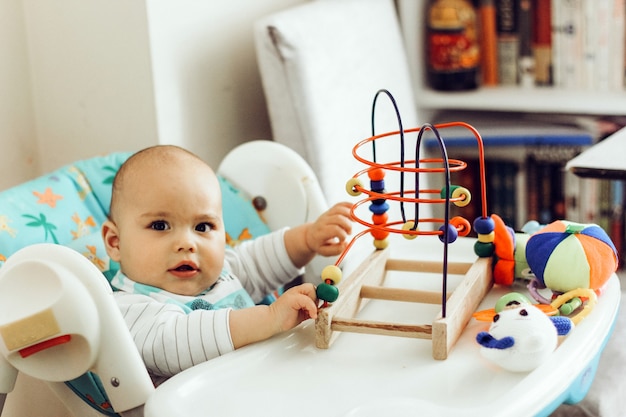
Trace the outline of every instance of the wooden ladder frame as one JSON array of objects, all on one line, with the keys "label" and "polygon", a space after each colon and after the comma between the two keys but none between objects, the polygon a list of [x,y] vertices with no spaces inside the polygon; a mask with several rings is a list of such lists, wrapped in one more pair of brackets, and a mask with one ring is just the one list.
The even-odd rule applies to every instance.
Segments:
[{"label": "wooden ladder frame", "polygon": [[441,310],[432,323],[411,325],[358,319],[357,315],[370,299],[437,304],[442,304],[442,292],[391,288],[383,286],[388,271],[405,271],[439,273],[443,271],[442,262],[392,259],[388,248],[375,251],[351,274],[338,285],[340,296],[333,304],[320,310],[315,326],[316,338],[316,347],[324,349],[328,349],[341,331],[427,339],[432,339],[432,351],[434,359],[443,360],[447,358],[449,353],[480,303],[493,285],[491,258],[479,258],[473,263],[448,262],[448,274],[464,275],[458,286],[447,296],[446,309],[446,317],[442,317]]}]

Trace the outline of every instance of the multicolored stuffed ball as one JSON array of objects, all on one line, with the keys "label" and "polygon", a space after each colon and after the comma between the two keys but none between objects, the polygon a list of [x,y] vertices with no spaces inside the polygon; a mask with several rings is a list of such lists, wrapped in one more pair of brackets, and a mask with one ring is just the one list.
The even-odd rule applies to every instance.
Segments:
[{"label": "multicolored stuffed ball", "polygon": [[526,251],[527,262],[538,280],[553,291],[560,292],[566,292],[573,289],[581,288],[600,289],[617,269],[618,265],[618,254],[613,242],[602,228],[594,224],[582,224],[562,220],[558,220],[546,226],[531,236],[527,242]]}]

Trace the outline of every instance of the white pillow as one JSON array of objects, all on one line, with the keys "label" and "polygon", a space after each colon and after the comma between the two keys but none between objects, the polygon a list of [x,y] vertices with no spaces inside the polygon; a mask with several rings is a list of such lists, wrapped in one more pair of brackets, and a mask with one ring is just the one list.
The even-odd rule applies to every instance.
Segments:
[{"label": "white pillow", "polygon": [[[408,66],[393,0],[317,0],[274,14],[255,23],[256,50],[270,116],[274,139],[292,148],[305,158],[315,172],[329,203],[346,200],[345,184],[351,176],[365,167],[352,157],[352,148],[359,141],[371,136],[371,120],[372,100],[379,89],[388,89],[398,102],[404,128],[417,127],[417,118]],[[390,101],[385,97],[379,97],[376,114],[376,134],[399,130],[398,123]],[[399,143],[393,143],[391,147],[377,145],[377,161],[399,161]],[[386,182],[388,191],[397,190],[399,174],[387,174]],[[371,156],[370,146],[363,149],[363,155]]]}]

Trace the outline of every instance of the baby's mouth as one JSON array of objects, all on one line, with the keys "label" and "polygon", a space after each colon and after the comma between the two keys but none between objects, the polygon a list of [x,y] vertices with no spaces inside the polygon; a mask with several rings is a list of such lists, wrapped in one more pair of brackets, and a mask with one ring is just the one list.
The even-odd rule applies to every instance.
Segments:
[{"label": "baby's mouth", "polygon": [[170,269],[169,272],[180,278],[188,278],[194,276],[199,270],[197,266],[192,262],[183,262]]},{"label": "baby's mouth", "polygon": [[181,265],[175,268],[176,271],[191,271],[196,269],[191,266],[186,264],[182,265]]}]

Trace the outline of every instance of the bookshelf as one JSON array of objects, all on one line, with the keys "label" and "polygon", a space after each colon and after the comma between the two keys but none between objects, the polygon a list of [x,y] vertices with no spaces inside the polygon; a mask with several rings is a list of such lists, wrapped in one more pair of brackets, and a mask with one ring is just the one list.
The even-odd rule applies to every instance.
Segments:
[{"label": "bookshelf", "polygon": [[424,86],[417,89],[418,105],[421,110],[447,110],[451,109],[468,110],[499,111],[510,111],[526,113],[557,113],[580,114],[602,116],[621,116],[626,115],[626,92],[607,92],[603,93],[588,91],[573,91],[548,87],[519,87],[513,86],[483,87],[473,91],[453,93],[435,91]]},{"label": "bookshelf", "polygon": [[[626,90],[617,88],[601,91],[591,88],[514,85],[482,86],[475,90],[459,92],[442,92],[431,89],[427,84],[425,55],[426,51],[425,35],[426,29],[425,18],[429,0],[396,0],[399,18],[403,33],[408,62],[413,78],[416,102],[420,121],[439,122],[442,113],[469,111],[486,115],[496,120],[506,116],[533,117],[540,121],[590,118],[611,116],[626,117]],[[565,193],[566,215],[569,220],[599,224],[609,232],[620,253],[624,247],[624,181],[615,181],[581,178],[565,170],[565,161],[560,160],[564,176],[558,190]],[[491,143],[492,151],[486,148],[486,159],[496,163],[504,161],[516,165],[517,205],[523,208],[529,199],[526,183],[541,183],[534,176],[539,175],[531,164],[533,157],[529,147],[511,149]],[[534,215],[531,209],[519,208],[515,216],[517,225]]]},{"label": "bookshelf", "polygon": [[547,86],[543,87],[499,86],[481,87],[476,90],[463,92],[441,92],[430,89],[426,83],[424,59],[426,50],[424,41],[425,27],[425,15],[429,2],[428,0],[396,0],[410,69],[414,77],[415,94],[418,110],[427,116],[434,111],[456,109],[492,111],[509,111],[529,113],[560,113],[605,116],[626,116],[626,91],[599,92],[591,90],[567,89]]}]

